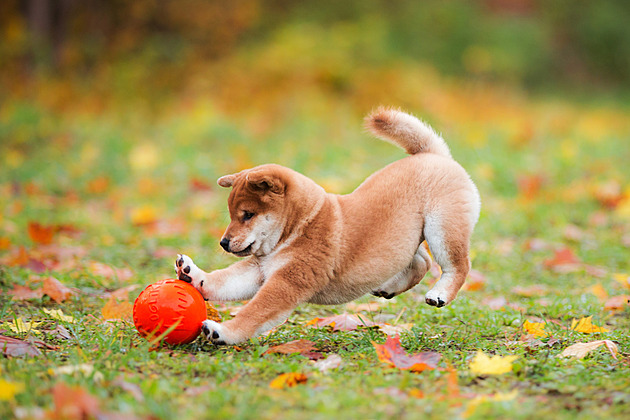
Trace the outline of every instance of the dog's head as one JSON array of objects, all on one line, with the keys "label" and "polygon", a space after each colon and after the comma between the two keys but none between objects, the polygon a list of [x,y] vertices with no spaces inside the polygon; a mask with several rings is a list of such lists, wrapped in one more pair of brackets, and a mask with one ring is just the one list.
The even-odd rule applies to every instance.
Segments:
[{"label": "dog's head", "polygon": [[231,221],[222,238],[220,244],[225,250],[238,256],[256,255],[261,256],[269,254],[281,240],[286,225],[288,201],[286,197],[291,179],[291,175],[288,169],[278,165],[265,165],[219,178],[218,184],[223,187],[233,187],[228,199],[228,205]]}]

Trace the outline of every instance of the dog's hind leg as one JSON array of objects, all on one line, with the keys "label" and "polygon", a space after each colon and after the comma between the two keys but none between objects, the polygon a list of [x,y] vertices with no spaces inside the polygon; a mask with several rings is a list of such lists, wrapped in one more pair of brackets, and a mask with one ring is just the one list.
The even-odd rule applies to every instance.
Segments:
[{"label": "dog's hind leg", "polygon": [[372,295],[385,298],[390,299],[412,288],[420,282],[430,268],[432,263],[431,258],[429,254],[421,243],[410,264],[404,269],[389,279],[376,290],[372,291]]},{"label": "dog's hind leg", "polygon": [[441,307],[453,301],[464,282],[470,269],[469,250],[469,239],[472,231],[472,227],[467,220],[456,216],[449,218],[441,217],[437,215],[428,215],[425,220],[424,234],[433,256],[442,269],[442,275],[433,287],[427,293],[425,297],[426,303],[433,306]]}]

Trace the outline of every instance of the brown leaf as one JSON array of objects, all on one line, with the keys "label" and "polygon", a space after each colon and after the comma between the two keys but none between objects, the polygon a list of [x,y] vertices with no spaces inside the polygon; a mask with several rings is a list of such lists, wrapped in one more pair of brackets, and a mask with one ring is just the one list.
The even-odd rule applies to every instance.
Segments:
[{"label": "brown leaf", "polygon": [[104,306],[101,311],[103,318],[107,320],[128,320],[132,318],[133,310],[133,305],[129,302],[124,300],[120,301],[113,297],[108,300]]},{"label": "brown leaf", "polygon": [[512,293],[522,296],[526,297],[539,296],[543,295],[547,293],[547,287],[540,285],[536,284],[529,286],[517,286],[512,289]]},{"label": "brown leaf", "polygon": [[43,293],[47,295],[56,302],[60,303],[66,300],[77,293],[74,290],[65,286],[58,280],[51,276],[44,278],[42,287]]},{"label": "brown leaf", "polygon": [[380,302],[376,302],[358,303],[350,302],[345,305],[346,309],[355,312],[375,312],[379,310],[384,305]]},{"label": "brown leaf", "polygon": [[370,327],[376,325],[374,322],[370,321],[364,317],[359,317],[358,315],[345,313],[339,315],[322,318],[316,318],[308,322],[306,325],[311,325],[319,327],[326,326],[331,326],[334,331],[352,331],[357,329],[358,327],[363,326]]},{"label": "brown leaf", "polygon": [[276,346],[271,347],[263,353],[263,355],[268,354],[277,353],[286,354],[299,353],[301,354],[317,350],[313,342],[305,339],[300,339],[289,342]]},{"label": "brown leaf", "polygon": [[105,298],[106,297],[112,298],[120,300],[124,300],[128,299],[128,297],[129,293],[135,290],[141,286],[137,284],[131,284],[133,285],[126,286],[116,290],[107,294],[105,294]]},{"label": "brown leaf", "polygon": [[53,239],[54,234],[56,230],[56,226],[44,226],[37,222],[29,222],[27,229],[28,230],[28,234],[31,240],[36,243],[45,245],[51,243]]},{"label": "brown leaf", "polygon": [[218,311],[213,305],[206,301],[205,303],[206,305],[206,318],[213,321],[217,322],[221,322],[222,318]]},{"label": "brown leaf", "polygon": [[407,370],[414,372],[421,372],[425,370],[432,370],[436,368],[438,363],[441,358],[441,354],[436,352],[423,352],[412,355],[408,355],[401,345],[399,337],[388,337],[385,344],[372,343],[376,351],[378,357],[380,361],[398,369]]},{"label": "brown leaf", "polygon": [[3,336],[0,335],[0,349],[5,356],[11,356],[15,357],[24,355],[31,356],[38,356],[42,354],[36,346],[29,342],[22,340],[14,338]]},{"label": "brown leaf", "polygon": [[40,288],[33,290],[29,287],[15,284],[12,289],[7,292],[16,300],[20,300],[41,299],[44,294],[42,288]]},{"label": "brown leaf", "polygon": [[90,394],[84,389],[79,386],[70,387],[61,381],[54,386],[52,390],[54,405],[54,412],[52,414],[54,418],[72,420],[77,419],[94,418],[98,418],[100,413],[100,404],[97,398]]}]

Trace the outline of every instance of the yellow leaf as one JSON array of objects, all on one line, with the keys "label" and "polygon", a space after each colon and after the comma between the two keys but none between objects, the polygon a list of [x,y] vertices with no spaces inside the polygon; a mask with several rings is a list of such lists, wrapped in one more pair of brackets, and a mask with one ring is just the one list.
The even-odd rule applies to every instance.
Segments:
[{"label": "yellow leaf", "polygon": [[157,212],[155,208],[148,205],[136,208],[131,211],[131,220],[134,225],[144,225],[153,223],[157,221]]},{"label": "yellow leaf", "polygon": [[24,389],[24,384],[7,381],[3,379],[0,379],[0,401],[9,401],[13,400],[15,395],[23,391]]},{"label": "yellow leaf", "polygon": [[503,357],[498,355],[489,357],[481,351],[478,351],[476,355],[470,364],[470,368],[471,372],[480,375],[497,375],[507,373],[512,370],[512,364],[519,356],[511,355]]},{"label": "yellow leaf", "polygon": [[565,357],[575,357],[580,359],[585,357],[588,353],[594,350],[602,345],[606,345],[615,360],[618,352],[618,346],[613,342],[609,340],[599,340],[595,341],[587,343],[577,343],[568,347],[563,351],[561,355]]},{"label": "yellow leaf", "polygon": [[613,279],[619,283],[623,286],[629,289],[630,289],[630,277],[628,274],[622,273],[616,273],[612,275]]},{"label": "yellow leaf", "polygon": [[34,328],[40,324],[40,322],[32,322],[28,321],[26,322],[21,319],[23,318],[17,318],[11,322],[8,322],[4,324],[14,332],[17,333],[28,333],[30,332],[38,334],[41,332]]},{"label": "yellow leaf", "polygon": [[546,323],[542,323],[530,322],[526,319],[522,327],[528,332],[526,333],[531,334],[537,337],[546,337],[550,334],[545,331],[544,330]]},{"label": "yellow leaf", "polygon": [[43,311],[48,314],[52,318],[57,320],[66,322],[71,323],[75,323],[76,319],[71,316],[65,315],[62,310],[58,309],[48,310],[50,309],[44,308],[43,307]]},{"label": "yellow leaf", "polygon": [[295,386],[301,383],[305,383],[307,381],[307,377],[303,374],[299,373],[286,373],[278,376],[270,383],[269,387],[273,389],[281,389]]},{"label": "yellow leaf", "polygon": [[585,333],[608,332],[609,330],[603,327],[595,326],[597,325],[592,324],[592,316],[590,316],[585,318],[581,318],[579,321],[574,319],[572,322],[570,329],[579,332]]}]

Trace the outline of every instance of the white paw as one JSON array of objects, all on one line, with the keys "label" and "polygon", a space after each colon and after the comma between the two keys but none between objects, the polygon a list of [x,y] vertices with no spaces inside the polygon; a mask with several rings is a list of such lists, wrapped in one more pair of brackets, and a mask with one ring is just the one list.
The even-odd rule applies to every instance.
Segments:
[{"label": "white paw", "polygon": [[190,283],[203,294],[203,290],[205,275],[205,273],[195,265],[191,258],[183,254],[178,254],[175,264],[175,268],[178,279]]},{"label": "white paw", "polygon": [[222,330],[223,328],[221,324],[211,320],[205,320],[202,324],[202,332],[207,339],[214,344],[221,345],[227,344],[224,338],[222,334]]},{"label": "white paw", "polygon": [[425,298],[426,303],[432,306],[441,307],[445,306],[446,304],[450,303],[451,299],[447,298],[448,294],[444,291],[437,289],[438,288],[433,288],[426,293]]}]

